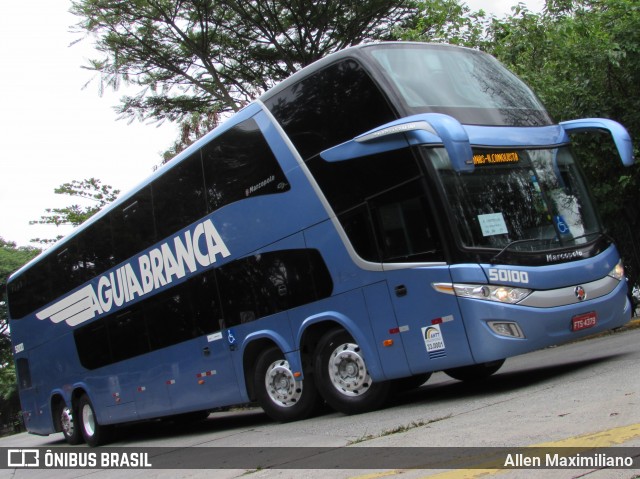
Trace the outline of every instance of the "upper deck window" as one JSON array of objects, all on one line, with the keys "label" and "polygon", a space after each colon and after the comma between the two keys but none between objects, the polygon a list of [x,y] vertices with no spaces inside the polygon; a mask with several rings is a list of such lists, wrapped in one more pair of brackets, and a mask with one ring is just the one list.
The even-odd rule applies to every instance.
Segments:
[{"label": "upper deck window", "polygon": [[400,44],[396,45],[381,45],[368,49],[387,79],[395,88],[409,114],[432,112],[448,114],[465,124],[500,126],[538,126],[552,124],[551,120],[543,107],[529,88],[491,56],[474,50],[435,45]]},{"label": "upper deck window", "polygon": [[[183,160],[169,166],[154,181],[138,190],[125,201],[115,206],[99,220],[83,228],[72,238],[51,250],[50,254],[16,277],[9,284],[11,319],[19,319],[88,281],[193,223],[204,216],[232,203],[257,196],[283,193],[291,189],[285,174],[255,120],[250,118],[219,135]],[[123,320],[122,327],[128,323]]]},{"label": "upper deck window", "polygon": [[305,160],[325,149],[350,139],[357,135],[390,121],[396,118],[385,96],[358,62],[349,58],[333,64],[316,72],[265,101],[266,105],[283,128],[300,154]]}]

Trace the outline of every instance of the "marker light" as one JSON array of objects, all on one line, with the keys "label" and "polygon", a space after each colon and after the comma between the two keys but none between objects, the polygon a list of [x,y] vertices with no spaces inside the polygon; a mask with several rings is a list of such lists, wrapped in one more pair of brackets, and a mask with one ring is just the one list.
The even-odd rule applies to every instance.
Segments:
[{"label": "marker light", "polygon": [[625,277],[624,274],[624,267],[621,261],[619,261],[617,265],[609,272],[608,276],[609,276],[616,279],[620,281]]},{"label": "marker light", "polygon": [[488,285],[460,284],[442,283],[436,283],[432,285],[436,291],[443,293],[450,294],[460,297],[469,298],[492,301],[511,304],[515,304],[521,301],[531,293],[531,290],[523,288],[518,288],[506,286]]}]

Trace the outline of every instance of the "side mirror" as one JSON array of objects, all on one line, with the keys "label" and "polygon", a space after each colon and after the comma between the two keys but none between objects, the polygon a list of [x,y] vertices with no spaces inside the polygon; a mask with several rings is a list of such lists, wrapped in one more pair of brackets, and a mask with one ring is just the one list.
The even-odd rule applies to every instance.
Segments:
[{"label": "side mirror", "polygon": [[593,118],[588,118],[562,122],[560,124],[567,133],[574,133],[594,131],[608,131],[612,137],[621,159],[622,163],[626,166],[630,166],[634,164],[633,148],[630,136],[626,129],[619,123],[609,119]]},{"label": "side mirror", "polygon": [[319,154],[324,160],[329,162],[344,161],[368,155],[390,151],[410,146],[434,144],[442,144],[448,153],[453,169],[458,172],[470,172],[474,171],[473,155],[468,135],[462,124],[452,117],[447,115],[435,113],[426,113],[412,116],[388,123],[356,137],[346,142],[323,151]]}]

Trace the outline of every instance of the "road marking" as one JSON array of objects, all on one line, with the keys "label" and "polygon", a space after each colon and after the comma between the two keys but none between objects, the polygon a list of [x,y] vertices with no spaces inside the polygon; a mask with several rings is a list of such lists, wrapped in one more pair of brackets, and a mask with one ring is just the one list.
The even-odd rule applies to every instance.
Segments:
[{"label": "road marking", "polygon": [[[528,446],[514,446],[514,451],[529,448],[549,448],[551,453],[554,448],[569,447],[585,451],[595,448],[609,447],[621,444],[640,437],[640,423],[619,427],[593,433],[576,436],[556,441],[547,442]],[[444,472],[422,477],[422,479],[472,479],[511,471],[515,469],[504,469],[504,458],[491,460],[475,465],[473,469],[463,469]],[[396,475],[409,471],[405,469],[388,471],[352,477],[351,479],[373,479],[386,476]],[[572,452],[581,452],[575,450]]]},{"label": "road marking", "polygon": [[[640,436],[640,423],[624,426],[594,433],[571,437],[561,440],[542,443],[527,447],[547,448],[551,449],[555,448],[566,447],[578,448],[584,451],[597,447],[608,447],[621,444]],[[476,465],[480,469],[468,469],[453,471],[449,471],[424,477],[431,479],[472,479],[488,475],[497,474],[512,471],[513,469],[494,468],[497,466],[504,466],[504,458],[499,461],[495,460]]]},{"label": "road marking", "polygon": [[402,471],[393,470],[389,470],[391,471],[383,471],[378,473],[364,474],[366,475],[357,476],[357,479],[376,479],[382,477],[390,476],[392,475],[396,475]]}]

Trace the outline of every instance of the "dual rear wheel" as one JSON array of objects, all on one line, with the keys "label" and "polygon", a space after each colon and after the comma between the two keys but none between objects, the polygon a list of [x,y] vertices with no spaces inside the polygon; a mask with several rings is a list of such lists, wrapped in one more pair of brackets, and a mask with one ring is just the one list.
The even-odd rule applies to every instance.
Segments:
[{"label": "dual rear wheel", "polygon": [[64,405],[59,409],[59,418],[61,429],[67,443],[74,445],[84,442],[93,447],[103,444],[109,440],[111,428],[108,426],[103,426],[98,423],[93,405],[87,395],[83,394],[72,408]]},{"label": "dual rear wheel", "polygon": [[[361,349],[348,332],[341,329],[334,329],[322,336],[313,353],[313,368],[305,372],[304,380],[297,380],[282,352],[275,346],[264,351],[258,358],[254,372],[254,387],[260,404],[268,415],[278,421],[285,422],[307,418],[319,409],[324,401],[335,410],[347,414],[354,414],[374,410],[382,406],[388,398],[392,383],[397,390],[405,390],[418,387],[429,379],[431,373],[390,381],[379,382],[373,381],[368,371],[364,355]],[[476,382],[486,378],[496,372],[503,365],[504,359],[487,363],[446,370],[445,373],[452,377],[463,381]]]},{"label": "dual rear wheel", "polygon": [[319,409],[324,401],[337,411],[350,414],[372,410],[381,406],[389,395],[389,382],[374,382],[369,374],[362,351],[349,334],[343,330],[332,330],[321,338],[314,352],[314,366],[312,370],[305,372],[304,381],[297,380],[282,352],[275,347],[265,350],[259,357],[256,363],[254,378],[254,385],[259,403],[270,417],[283,422],[307,418]]}]

